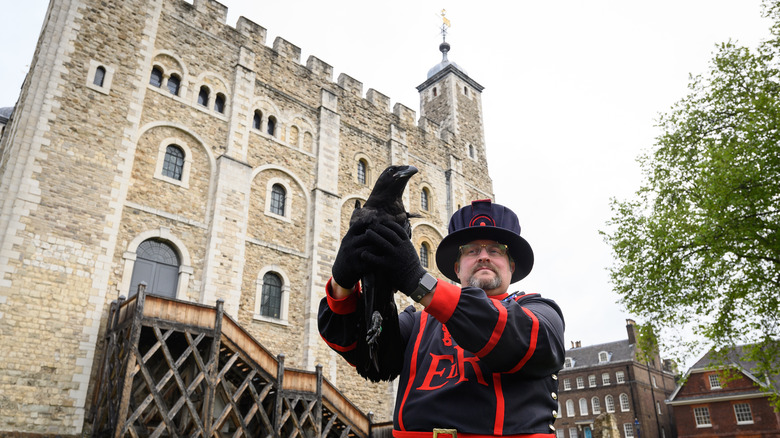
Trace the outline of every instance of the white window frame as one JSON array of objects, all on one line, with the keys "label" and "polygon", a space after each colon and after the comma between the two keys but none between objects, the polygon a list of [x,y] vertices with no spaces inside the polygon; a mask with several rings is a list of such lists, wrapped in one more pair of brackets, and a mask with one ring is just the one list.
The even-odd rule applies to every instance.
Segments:
[{"label": "white window frame", "polygon": [[608,395],[606,396],[605,397],[605,404],[606,412],[610,413],[614,413],[615,411],[614,397],[612,395]]},{"label": "white window frame", "polygon": [[602,351],[598,353],[598,357],[599,363],[604,363],[609,362],[610,358],[610,356],[608,352],[606,351]]},{"label": "white window frame", "polygon": [[632,438],[635,436],[634,431],[634,427],[633,423],[624,423],[624,434],[625,438]]},{"label": "white window frame", "polygon": [[651,376],[652,385],[654,388],[658,388],[657,381],[655,376]]},{"label": "white window frame", "polygon": [[[733,407],[737,424],[738,425],[754,424],[751,407],[749,403],[737,403],[733,405]],[[747,415],[751,418],[748,420],[740,420],[740,414]],[[739,412],[738,407],[745,407],[748,409],[745,411]]]},{"label": "white window frame", "polygon": [[621,412],[629,412],[630,410],[630,401],[628,395],[624,393],[621,393],[619,397]]},{"label": "white window frame", "polygon": [[588,414],[588,402],[586,398],[580,398],[578,402],[579,406],[580,415],[583,416],[587,416]]},{"label": "white window frame", "polygon": [[594,375],[589,375],[588,378],[589,387],[596,387],[597,385],[596,376]]},{"label": "white window frame", "polygon": [[693,407],[693,413],[697,428],[712,427],[711,418],[708,407],[704,406],[704,407]]},{"label": "white window frame", "polygon": [[577,427],[570,427],[569,430],[569,438],[578,438],[578,432]]},{"label": "white window frame", "polygon": [[718,374],[709,374],[708,377],[710,388],[711,389],[720,389],[722,388]]},{"label": "white window frame", "polygon": [[566,400],[565,404],[566,408],[566,416],[569,417],[574,417],[576,414],[575,408],[573,400],[569,399],[570,400]]},{"label": "white window frame", "polygon": [[569,378],[565,378],[563,381],[563,386],[565,391],[567,391],[571,390],[571,382]]},{"label": "white window frame", "polygon": [[608,373],[603,373],[602,376],[602,384],[606,386],[610,385],[611,384],[610,379],[610,374]]},{"label": "white window frame", "polygon": [[625,383],[625,373],[622,371],[617,371],[616,374],[616,383],[621,384],[621,383]]},{"label": "white window frame", "polygon": [[564,364],[564,368],[572,368],[574,365],[574,359],[566,356]]},{"label": "white window frame", "polygon": [[584,384],[584,379],[582,376],[578,376],[577,378],[576,376],[576,381],[577,389],[582,389],[585,387]]},{"label": "white window frame", "polygon": [[601,408],[600,401],[599,397],[595,396],[591,398],[591,408],[593,415],[597,415],[601,413]]},{"label": "white window frame", "polygon": [[[94,60],[90,60],[86,82],[86,86],[91,89],[106,95],[110,93],[113,77],[115,72],[115,68],[109,65]],[[95,85],[93,81],[98,67],[103,67],[105,71],[105,75],[103,79],[103,85],[101,86]]]}]

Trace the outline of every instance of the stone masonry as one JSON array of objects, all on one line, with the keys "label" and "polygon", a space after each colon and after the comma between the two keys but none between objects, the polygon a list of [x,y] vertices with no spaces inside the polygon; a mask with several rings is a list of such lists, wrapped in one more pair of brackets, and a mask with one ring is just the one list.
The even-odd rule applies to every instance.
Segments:
[{"label": "stone masonry", "polygon": [[[409,209],[422,217],[413,221],[413,244],[434,250],[445,233],[451,212],[475,199],[493,197],[485,156],[480,85],[452,64],[430,76],[420,87],[421,117],[398,103],[390,110],[390,98],[375,90],[364,92],[362,82],[342,73],[334,82],[332,66],[313,56],[302,65],[299,48],[281,38],[266,46],[266,29],[241,16],[235,27],[225,24],[227,9],[215,0],[126,0],[122,1],[52,0],[31,67],[0,144],[0,436],[15,433],[30,436],[77,436],[87,429],[108,304],[120,296],[128,296],[139,261],[138,245],[150,240],[172,247],[178,258],[175,299],[212,305],[223,298],[226,312],[274,354],[285,353],[287,366],[310,370],[321,363],[326,377],[375,421],[391,420],[394,384],[368,384],[320,340],[315,319],[335,255],[356,200],[365,200],[378,174],[389,164],[413,164],[421,170],[408,185],[406,200]],[[279,317],[261,316],[260,301],[267,272],[282,279],[282,302]],[[184,154],[180,178],[168,177],[163,164],[168,146],[176,145]],[[272,211],[270,195],[275,186],[285,190],[284,214]],[[366,182],[358,178],[358,165],[366,168]],[[428,210],[420,206],[423,191],[428,195]],[[102,84],[94,83],[98,71],[105,73]],[[429,270],[437,275],[431,252]],[[160,83],[150,80],[159,71]],[[399,298],[402,307],[412,302]]]}]

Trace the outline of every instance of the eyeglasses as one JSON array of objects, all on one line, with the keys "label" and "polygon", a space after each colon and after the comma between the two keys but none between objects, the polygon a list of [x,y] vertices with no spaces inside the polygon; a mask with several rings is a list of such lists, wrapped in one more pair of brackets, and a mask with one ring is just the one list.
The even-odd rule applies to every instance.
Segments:
[{"label": "eyeglasses", "polygon": [[486,250],[489,257],[496,257],[505,256],[508,250],[508,246],[500,243],[482,244],[469,243],[459,247],[460,256],[471,257],[478,257],[484,247]]}]

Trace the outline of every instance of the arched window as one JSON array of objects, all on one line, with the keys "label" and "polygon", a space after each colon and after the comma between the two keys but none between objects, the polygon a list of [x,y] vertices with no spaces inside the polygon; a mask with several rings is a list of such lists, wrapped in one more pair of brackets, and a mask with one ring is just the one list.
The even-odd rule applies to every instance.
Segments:
[{"label": "arched window", "polygon": [[160,68],[155,66],[152,70],[150,78],[150,84],[156,87],[161,87],[162,84],[163,72]]},{"label": "arched window", "polygon": [[178,146],[176,144],[167,146],[163,165],[162,174],[167,177],[178,180],[182,180],[182,175],[184,164],[184,151]]},{"label": "arched window", "polygon": [[423,188],[421,192],[421,206],[422,210],[427,211],[429,210],[429,192],[427,188]]},{"label": "arched window", "polygon": [[613,396],[609,395],[608,395],[606,396],[605,397],[605,403],[607,412],[611,413],[615,413],[615,408]]},{"label": "arched window", "polygon": [[357,166],[357,179],[359,183],[365,185],[367,180],[367,166],[366,161],[362,159],[358,161]]},{"label": "arched window", "polygon": [[272,188],[271,195],[271,199],[270,210],[271,212],[280,216],[285,216],[286,191],[282,185],[278,184],[274,184]]},{"label": "arched window", "polygon": [[430,252],[427,243],[423,242],[420,247],[419,253],[420,261],[421,265],[425,268],[429,268],[429,254]]},{"label": "arched window", "polygon": [[95,75],[93,80],[93,84],[97,86],[102,87],[103,85],[106,73],[106,69],[102,66],[98,66],[95,71]]},{"label": "arched window", "polygon": [[595,415],[596,414],[600,414],[601,412],[600,401],[598,397],[593,397],[591,400],[592,413]]},{"label": "arched window", "polygon": [[262,112],[259,110],[255,110],[252,125],[253,129],[259,130],[261,129],[262,117]]},{"label": "arched window", "polygon": [[281,318],[282,284],[282,280],[277,274],[269,272],[263,276],[263,282],[261,298],[260,313],[263,316],[279,319]]},{"label": "arched window", "polygon": [[435,86],[433,89],[433,95],[435,98],[438,94],[437,89]]},{"label": "arched window", "polygon": [[473,159],[475,158],[475,150],[473,145],[469,144],[468,148],[469,152],[469,157]]},{"label": "arched window", "polygon": [[169,78],[167,82],[167,87],[170,93],[178,96],[180,87],[180,83],[181,81],[179,76],[174,74],[172,74]]},{"label": "arched window", "polygon": [[136,258],[133,270],[129,295],[136,294],[139,283],[146,282],[147,286],[146,292],[158,295],[175,298],[178,284],[179,264],[179,259],[175,250],[164,242],[150,239],[141,243],[136,250]]},{"label": "arched window", "polygon": [[573,400],[567,400],[566,403],[566,413],[567,417],[574,417],[576,414]]},{"label": "arched window", "polygon": [[621,411],[624,412],[630,411],[630,407],[628,395],[624,393],[619,395]]},{"label": "arched window", "polygon": [[267,133],[272,136],[276,135],[275,134],[276,126],[276,119],[273,115],[268,117],[267,128]]},{"label": "arched window", "polygon": [[579,402],[580,415],[584,416],[588,415],[588,403],[586,399],[585,398],[581,398],[580,397]]},{"label": "arched window", "polygon": [[220,93],[218,93],[215,99],[214,110],[219,113],[224,113],[226,99],[224,94]]},{"label": "arched window", "polygon": [[288,143],[293,146],[297,147],[299,138],[299,130],[297,126],[294,125],[290,127],[289,134]]},{"label": "arched window", "polygon": [[201,86],[198,96],[198,104],[203,106],[207,106],[208,104],[209,96],[210,92],[208,88],[204,85],[205,86]]}]

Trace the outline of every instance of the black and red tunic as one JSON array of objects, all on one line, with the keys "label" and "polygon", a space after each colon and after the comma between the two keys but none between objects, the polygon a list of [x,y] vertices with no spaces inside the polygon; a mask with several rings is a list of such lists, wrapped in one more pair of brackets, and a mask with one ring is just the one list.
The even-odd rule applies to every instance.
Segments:
[{"label": "black and red tunic", "polygon": [[[534,294],[518,294],[489,297],[480,289],[469,287],[461,288],[440,280],[430,304],[423,312],[416,312],[413,307],[406,308],[399,316],[401,331],[406,343],[404,368],[400,376],[394,415],[394,438],[429,438],[434,428],[456,429],[459,436],[527,436],[540,434],[551,438],[554,433],[553,424],[557,409],[557,373],[563,365],[565,351],[563,339],[564,323],[560,309],[553,301]],[[332,299],[328,285],[327,295],[320,304],[319,327],[323,340],[351,363],[355,363],[355,330],[357,293],[339,301]]]}]

